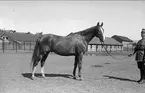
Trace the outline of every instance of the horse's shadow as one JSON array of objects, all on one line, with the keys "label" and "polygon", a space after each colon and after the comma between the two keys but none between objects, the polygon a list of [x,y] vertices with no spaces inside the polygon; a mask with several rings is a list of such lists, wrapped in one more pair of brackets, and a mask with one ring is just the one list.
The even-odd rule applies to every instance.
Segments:
[{"label": "horse's shadow", "polygon": [[123,81],[136,82],[138,81],[126,78],[118,77],[106,75],[103,75],[103,76],[108,78],[109,79],[114,79]]},{"label": "horse's shadow", "polygon": [[[69,78],[73,78],[73,75],[67,74],[45,74],[45,77],[58,77]],[[32,79],[32,76],[31,78],[32,74],[33,73],[22,73],[22,76],[27,78]],[[43,77],[42,76],[42,74],[40,73],[35,73],[35,76],[39,78]]]}]

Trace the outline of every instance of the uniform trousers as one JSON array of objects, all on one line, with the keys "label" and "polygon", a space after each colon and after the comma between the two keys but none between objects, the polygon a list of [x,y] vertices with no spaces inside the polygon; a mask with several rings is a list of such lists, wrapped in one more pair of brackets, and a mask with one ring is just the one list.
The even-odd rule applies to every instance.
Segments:
[{"label": "uniform trousers", "polygon": [[138,61],[137,64],[138,68],[144,70],[145,70],[145,61]]}]

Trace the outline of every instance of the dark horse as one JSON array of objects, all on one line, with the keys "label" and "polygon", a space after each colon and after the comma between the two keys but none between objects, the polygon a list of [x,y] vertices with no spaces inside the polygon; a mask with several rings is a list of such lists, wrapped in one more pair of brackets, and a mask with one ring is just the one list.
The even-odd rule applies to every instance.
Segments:
[{"label": "dark horse", "polygon": [[100,26],[99,21],[98,24],[95,26],[89,28],[82,31],[76,32],[77,33],[72,33],[66,36],[59,36],[51,34],[42,35],[42,36],[37,39],[36,44],[34,49],[31,63],[32,69],[32,78],[33,80],[35,76],[34,75],[36,68],[37,64],[38,66],[39,61],[41,61],[41,69],[42,77],[45,77],[44,70],[44,64],[47,57],[50,52],[53,52],[59,55],[66,56],[75,56],[75,59],[73,73],[74,78],[76,79],[76,74],[75,76],[77,65],[78,67],[78,74],[79,78],[78,79],[82,80],[81,74],[82,62],[83,55],[87,50],[88,43],[92,40],[92,38],[96,36],[97,37],[99,38],[101,42],[104,42],[103,31],[105,30],[101,27],[103,26],[103,22]]}]

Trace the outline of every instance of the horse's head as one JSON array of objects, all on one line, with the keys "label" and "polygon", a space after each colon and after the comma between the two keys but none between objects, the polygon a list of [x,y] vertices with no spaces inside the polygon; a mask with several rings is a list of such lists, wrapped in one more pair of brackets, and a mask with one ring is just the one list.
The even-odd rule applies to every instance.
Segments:
[{"label": "horse's head", "polygon": [[98,37],[102,43],[103,41],[104,43],[104,37],[103,36],[104,30],[102,26],[103,26],[103,21],[100,26],[99,22],[98,21],[96,28],[96,32],[95,33],[96,37]]}]

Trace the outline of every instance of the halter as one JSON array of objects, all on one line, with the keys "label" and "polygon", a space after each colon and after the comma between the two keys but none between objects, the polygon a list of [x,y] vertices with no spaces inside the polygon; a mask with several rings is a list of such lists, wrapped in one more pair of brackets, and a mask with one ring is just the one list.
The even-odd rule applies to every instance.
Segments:
[{"label": "halter", "polygon": [[101,27],[101,31],[104,35],[104,30],[101,25],[100,29]]}]

